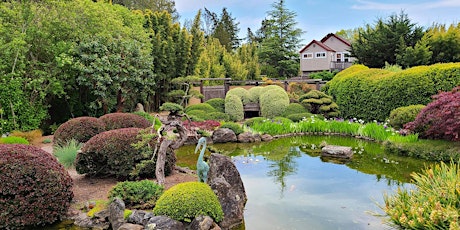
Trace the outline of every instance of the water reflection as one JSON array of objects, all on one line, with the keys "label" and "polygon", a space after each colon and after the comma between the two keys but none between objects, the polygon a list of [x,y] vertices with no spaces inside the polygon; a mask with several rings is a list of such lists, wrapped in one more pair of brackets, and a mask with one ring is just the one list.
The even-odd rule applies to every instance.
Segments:
[{"label": "water reflection", "polygon": [[[245,227],[250,230],[255,229],[390,229],[382,219],[368,213],[384,214],[375,203],[383,203],[383,192],[390,193],[395,190],[397,185],[409,186],[410,173],[422,171],[426,162],[416,159],[396,156],[386,153],[380,144],[352,138],[340,137],[315,137],[310,136],[278,139],[268,143],[246,144],[216,144],[212,147],[222,153],[232,157],[242,177],[248,197],[245,213]],[[319,156],[320,150],[319,146],[323,142],[335,145],[349,146],[353,148],[354,154],[352,161],[342,162],[334,162]],[[178,157],[180,163],[182,156],[181,150],[176,153]]]}]

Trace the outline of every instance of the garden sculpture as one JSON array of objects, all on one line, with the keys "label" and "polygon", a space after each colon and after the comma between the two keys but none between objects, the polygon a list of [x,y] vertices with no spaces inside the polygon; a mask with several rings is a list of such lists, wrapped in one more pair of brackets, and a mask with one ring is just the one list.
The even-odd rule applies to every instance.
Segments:
[{"label": "garden sculpture", "polygon": [[206,149],[206,139],[205,137],[201,137],[198,141],[195,151],[195,155],[201,146],[201,151],[197,161],[197,173],[199,182],[203,182],[206,183],[207,181],[207,176],[209,169],[209,165],[203,160],[203,156]]}]

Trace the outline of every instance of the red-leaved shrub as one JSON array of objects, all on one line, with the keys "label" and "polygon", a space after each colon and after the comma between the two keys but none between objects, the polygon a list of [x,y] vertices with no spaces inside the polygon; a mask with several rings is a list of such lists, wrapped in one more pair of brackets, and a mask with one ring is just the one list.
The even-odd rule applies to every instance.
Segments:
[{"label": "red-leaved shrub", "polygon": [[417,133],[423,138],[438,139],[442,139],[456,141],[460,141],[460,87],[455,87],[451,92],[443,92],[437,95],[433,96],[434,101],[430,103],[422,110],[420,112],[414,121],[408,123],[403,127]]},{"label": "red-leaved shrub", "polygon": [[[131,145],[138,142],[141,139],[138,135],[140,128],[124,128],[103,132],[91,138],[84,146],[78,154],[76,160],[76,169],[78,173],[96,176],[112,176],[121,179],[137,179],[137,177],[148,177],[153,178],[155,175],[155,161],[151,162],[145,162],[151,159],[154,150],[146,152],[141,149],[137,149]],[[175,155],[173,151],[168,151],[166,155],[165,170],[165,175],[169,175],[173,170],[176,160]],[[139,167],[139,164],[143,164],[142,170],[135,172],[136,167]],[[152,147],[157,141],[151,141]],[[131,175],[135,173],[135,176]]]},{"label": "red-leaved shrub", "polygon": [[85,143],[92,137],[104,131],[105,131],[105,125],[102,121],[97,118],[91,117],[78,117],[70,120],[60,125],[54,134],[54,143],[59,145],[63,145],[70,140],[73,139],[81,143]]},{"label": "red-leaved shrub", "polygon": [[147,119],[139,115],[131,113],[112,113],[101,116],[99,119],[105,124],[105,131],[124,128],[146,128],[152,125]]},{"label": "red-leaved shrub", "polygon": [[32,226],[43,225],[54,222],[60,219],[67,211],[73,198],[72,185],[72,180],[67,172],[54,156],[36,147],[27,145],[18,144],[4,145],[0,144],[0,229],[20,229],[26,226]]}]

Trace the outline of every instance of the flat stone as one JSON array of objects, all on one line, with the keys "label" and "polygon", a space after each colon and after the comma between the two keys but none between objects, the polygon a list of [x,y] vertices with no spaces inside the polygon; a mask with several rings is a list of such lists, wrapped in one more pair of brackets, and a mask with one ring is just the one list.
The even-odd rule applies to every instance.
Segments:
[{"label": "flat stone", "polygon": [[323,147],[321,152],[321,156],[325,157],[329,157],[340,158],[349,159],[353,156],[353,152],[351,147],[343,146],[328,145],[324,147]]}]

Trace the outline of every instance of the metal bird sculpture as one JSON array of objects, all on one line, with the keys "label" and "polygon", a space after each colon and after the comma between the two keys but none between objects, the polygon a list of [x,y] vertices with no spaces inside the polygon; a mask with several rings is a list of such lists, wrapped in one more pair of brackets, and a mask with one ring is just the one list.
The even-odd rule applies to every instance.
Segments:
[{"label": "metal bird sculpture", "polygon": [[207,181],[207,177],[209,169],[209,165],[203,160],[204,153],[206,149],[206,139],[205,137],[201,137],[198,141],[195,151],[195,155],[197,153],[201,146],[201,151],[197,161],[197,173],[199,182],[203,182],[206,183]]}]

